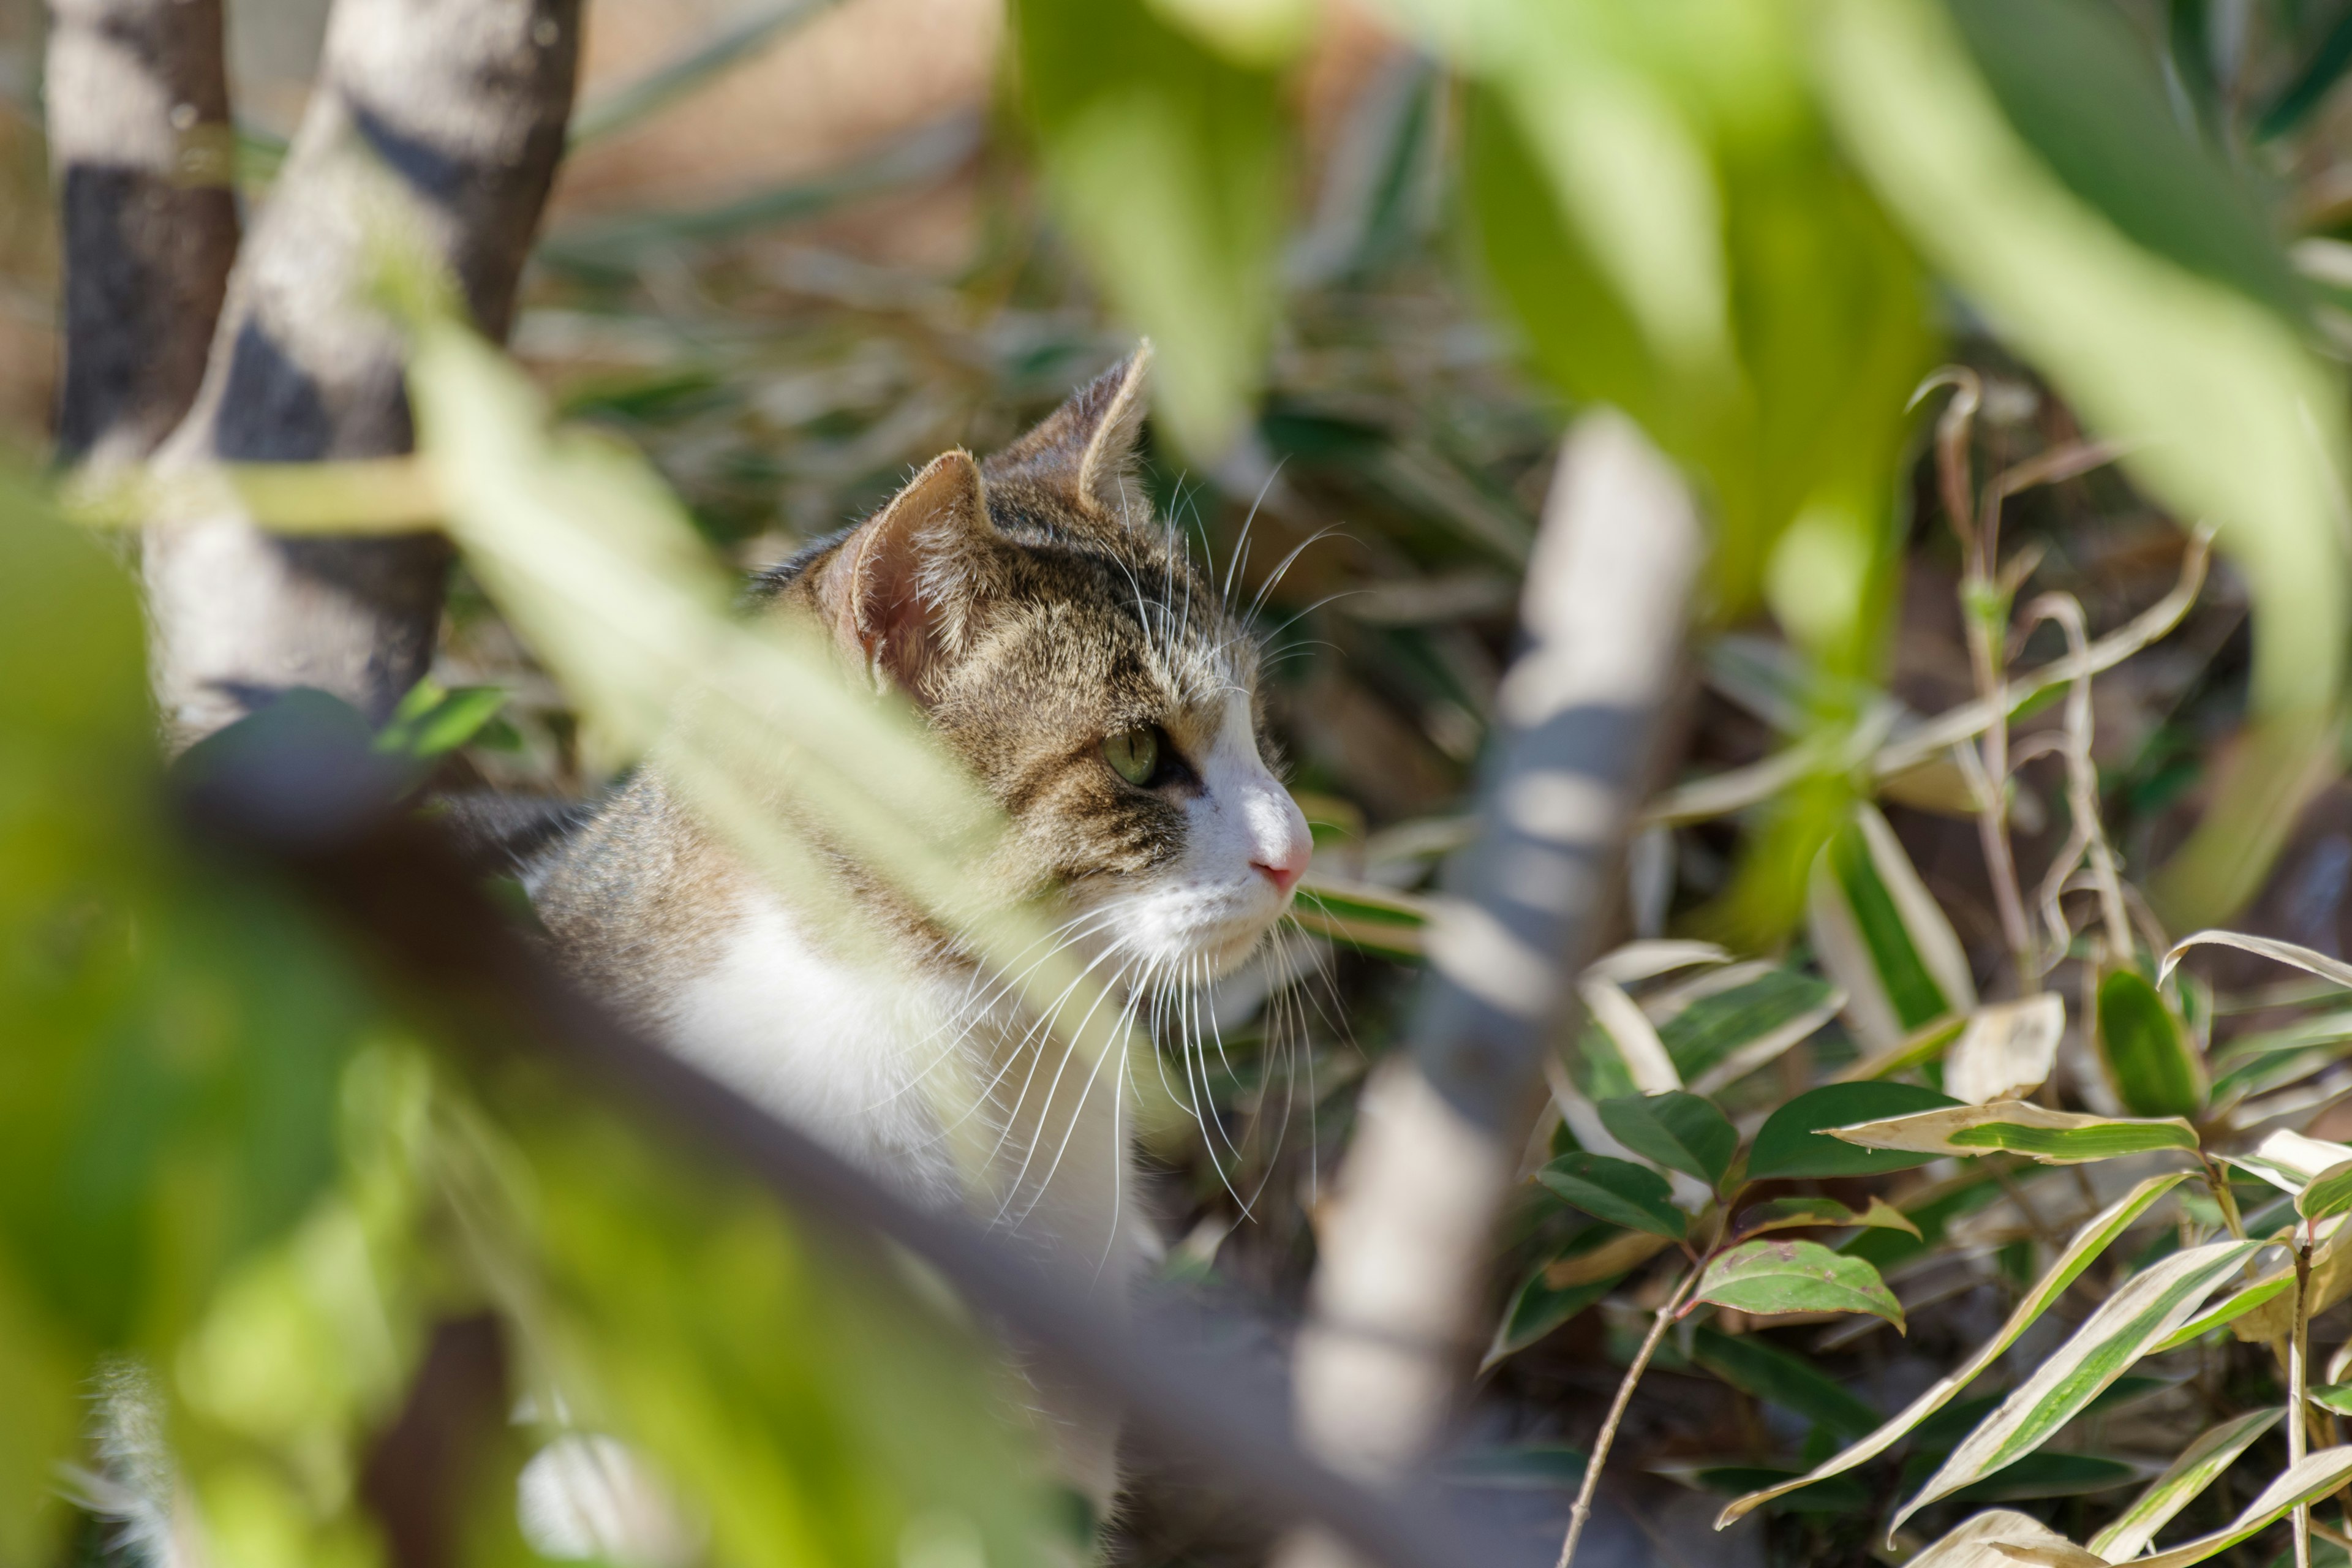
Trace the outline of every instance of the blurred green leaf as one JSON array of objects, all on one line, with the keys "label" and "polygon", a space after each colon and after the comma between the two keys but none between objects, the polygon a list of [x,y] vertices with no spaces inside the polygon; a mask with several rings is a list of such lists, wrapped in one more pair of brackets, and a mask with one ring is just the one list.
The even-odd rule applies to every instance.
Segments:
[{"label": "blurred green leaf", "polygon": [[1695,1330],[1691,1353],[1693,1361],[1738,1390],[1849,1438],[1867,1434],[1881,1423],[1879,1413],[1803,1358],[1758,1335],[1729,1335],[1706,1323]]},{"label": "blurred green leaf", "polygon": [[1628,1149],[1650,1160],[1696,1177],[1713,1187],[1720,1183],[1738,1146],[1738,1135],[1720,1110],[1700,1096],[1680,1091],[1618,1098],[1601,1101],[1597,1109],[1604,1128]]},{"label": "blurred green leaf", "polygon": [[1744,984],[1699,997],[1658,1026],[1659,1038],[1684,1080],[1702,1093],[1710,1092],[1760,1067],[1826,1024],[1845,1000],[1839,989],[1816,976],[1793,969],[1775,969]]},{"label": "blurred green leaf", "polygon": [[2117,969],[2101,980],[2096,997],[2096,1037],[2101,1058],[2118,1098],[2134,1116],[2194,1116],[2203,1109],[2209,1086],[2204,1065],[2183,1024],[2163,994],[2135,971]]},{"label": "blurred green leaf", "polygon": [[2151,1468],[2114,1457],[2084,1453],[2045,1451],[2029,1455],[1952,1494],[1955,1500],[1964,1502],[2008,1501],[2084,1495],[2125,1486],[2146,1478]]},{"label": "blurred green leaf", "polygon": [[1644,1166],[1610,1157],[1575,1152],[1550,1162],[1536,1174],[1538,1182],[1563,1200],[1609,1224],[1680,1240],[1687,1230],[1687,1215],[1672,1203],[1671,1189],[1664,1177]]},{"label": "blurred green leaf", "polygon": [[1550,1258],[1534,1268],[1513,1293],[1505,1309],[1481,1364],[1488,1367],[1541,1340],[1607,1294],[1621,1280],[1622,1275],[1562,1287],[1553,1287],[1546,1279],[1557,1258]]},{"label": "blurred green leaf", "polygon": [[1750,1153],[1748,1176],[1751,1181],[1781,1178],[1814,1178],[1877,1173],[1907,1169],[1927,1163],[1933,1156],[1900,1151],[1866,1150],[1822,1133],[1823,1129],[1954,1106],[1958,1102],[1930,1089],[1900,1083],[1858,1082],[1827,1085],[1798,1096],[1775,1110],[1759,1129]]},{"label": "blurred green leaf", "polygon": [[1866,1049],[1885,1050],[1944,1016],[1973,1010],[1977,999],[1964,951],[1947,917],[1927,889],[1884,816],[1864,804],[1828,843],[1812,870],[1808,899],[1809,930],[1822,966],[1847,994],[1847,1015]]},{"label": "blurred green leaf", "polygon": [[440,756],[468,743],[497,716],[508,698],[505,690],[493,685],[444,689],[427,678],[410,690],[396,707],[391,718],[373,741],[377,751],[420,760]]},{"label": "blurred green leaf", "polygon": [[1903,1310],[1873,1266],[1810,1241],[1757,1241],[1745,1242],[1718,1255],[1707,1264],[1692,1298],[1759,1314],[1825,1311],[1869,1313],[1903,1328]]},{"label": "blurred green leaf", "polygon": [[2295,1199],[2295,1211],[2309,1222],[2327,1218],[2352,1210],[2352,1160],[2321,1172]]},{"label": "blurred green leaf", "polygon": [[1237,436],[1257,395],[1278,292],[1276,268],[1286,217],[1290,154],[1278,80],[1271,71],[1242,67],[1167,24],[1142,0],[1018,0],[1012,15],[1022,91],[1039,139],[1041,165],[1057,212],[1114,309],[1154,340],[1159,354],[1157,406],[1176,446],[1196,458],[1213,460]]}]

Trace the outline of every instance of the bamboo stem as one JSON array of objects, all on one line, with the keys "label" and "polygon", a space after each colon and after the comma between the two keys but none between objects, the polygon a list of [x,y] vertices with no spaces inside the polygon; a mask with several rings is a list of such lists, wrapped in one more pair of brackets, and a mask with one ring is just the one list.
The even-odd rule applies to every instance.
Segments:
[{"label": "bamboo stem", "polygon": [[1556,1568],[1570,1568],[1584,1527],[1589,1518],[1598,1480],[1633,1392],[1670,1323],[1700,1277],[1701,1270],[1694,1266],[1658,1310],[1648,1333],[1624,1375],[1588,1459]]}]

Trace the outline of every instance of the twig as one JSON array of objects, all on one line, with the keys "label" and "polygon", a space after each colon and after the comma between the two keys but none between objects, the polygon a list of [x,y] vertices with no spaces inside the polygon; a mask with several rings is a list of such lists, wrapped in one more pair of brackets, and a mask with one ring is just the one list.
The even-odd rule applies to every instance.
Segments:
[{"label": "twig", "polygon": [[[2305,1389],[2308,1351],[2309,1293],[2311,1245],[2307,1237],[2295,1249],[2295,1306],[2292,1338],[2290,1342],[2288,1437],[2290,1469],[2305,1458],[2308,1442]],[[2311,1568],[2311,1533],[2313,1521],[2309,1503],[2297,1503],[2293,1515],[2294,1545],[2295,1568]]]},{"label": "twig", "polygon": [[1570,1568],[1589,1516],[1601,1473],[1634,1390],[1674,1317],[1700,1277],[1701,1270],[1694,1265],[1658,1310],[1648,1332],[1621,1383],[1588,1459],[1556,1568]]}]

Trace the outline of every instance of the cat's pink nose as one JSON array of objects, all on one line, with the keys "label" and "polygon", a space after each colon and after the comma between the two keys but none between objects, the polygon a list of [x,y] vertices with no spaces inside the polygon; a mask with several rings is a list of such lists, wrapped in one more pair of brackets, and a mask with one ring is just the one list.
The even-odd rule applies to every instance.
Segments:
[{"label": "cat's pink nose", "polygon": [[1298,881],[1307,866],[1308,851],[1304,847],[1286,849],[1279,858],[1253,860],[1253,868],[1265,875],[1274,883],[1278,894],[1287,895]]}]

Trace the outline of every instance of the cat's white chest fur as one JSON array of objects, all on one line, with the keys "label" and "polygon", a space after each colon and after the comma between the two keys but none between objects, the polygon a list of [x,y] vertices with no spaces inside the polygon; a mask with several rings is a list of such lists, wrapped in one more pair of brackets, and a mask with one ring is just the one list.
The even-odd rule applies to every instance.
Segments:
[{"label": "cat's white chest fur", "polygon": [[1121,1289],[1154,1247],[1135,1209],[1123,1077],[1115,1061],[1093,1069],[1049,1039],[1020,1041],[1008,1019],[973,1008],[969,984],[850,963],[814,943],[786,905],[763,889],[747,887],[738,892],[715,960],[673,991],[659,1025],[671,1048],[929,1207],[964,1207],[976,1219],[1035,1247],[1080,1278]]}]

